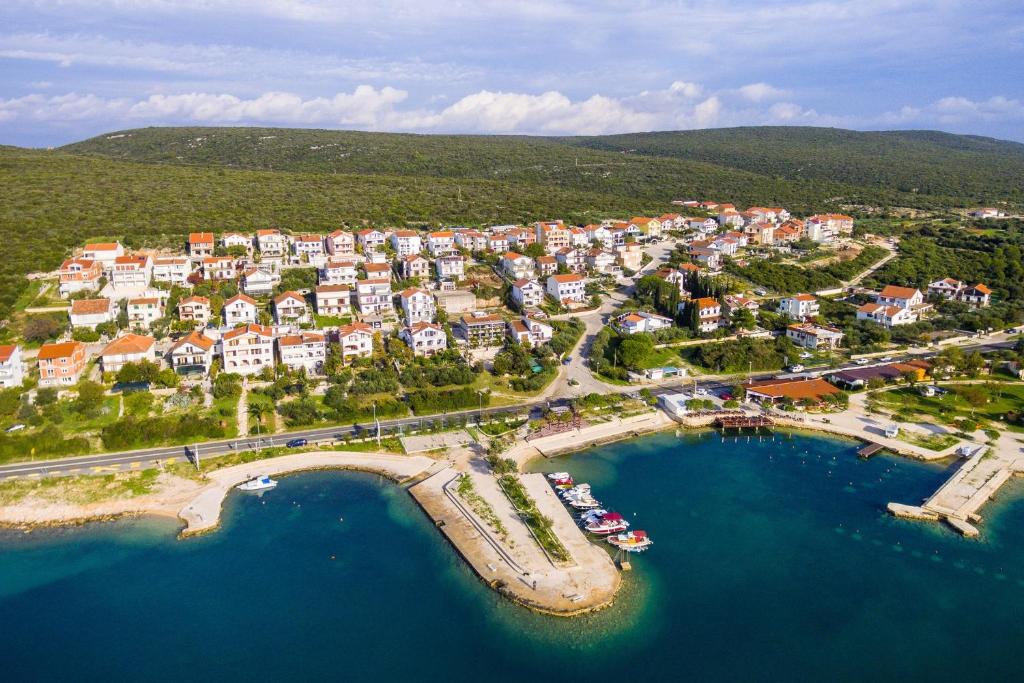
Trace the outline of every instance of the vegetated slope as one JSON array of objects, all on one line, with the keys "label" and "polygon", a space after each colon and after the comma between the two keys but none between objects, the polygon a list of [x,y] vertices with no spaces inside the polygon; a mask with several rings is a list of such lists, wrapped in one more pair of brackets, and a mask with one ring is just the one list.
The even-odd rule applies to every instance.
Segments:
[{"label": "vegetated slope", "polygon": [[91,238],[104,237],[123,240],[129,247],[162,241],[182,246],[180,236],[192,230],[251,230],[272,225],[289,230],[331,231],[344,224],[393,225],[448,222],[456,224],[503,223],[557,216],[586,223],[607,216],[631,215],[669,209],[667,202],[534,185],[489,180],[258,171],[137,163],[0,146],[0,237],[5,245],[4,259],[0,259],[0,319],[8,315],[11,305],[25,285],[25,273],[56,268],[65,255]]},{"label": "vegetated slope", "polygon": [[589,137],[558,138],[565,143],[593,149],[628,152],[632,154],[701,161],[792,180],[817,179],[953,199],[964,206],[996,200],[1024,202],[1024,144],[974,136],[956,135],[934,131],[906,131],[860,132],[840,129],[805,127],[742,127],[738,128],[646,133]]},{"label": "vegetated slope", "polygon": [[783,205],[798,213],[821,211],[845,202],[896,205],[919,202],[922,198],[879,188],[862,189],[819,178],[792,181],[756,172],[697,161],[592,149],[544,137],[420,135],[298,129],[251,128],[146,128],[108,134],[63,147],[61,151],[137,161],[174,164],[213,165],[251,169],[397,175],[423,177],[494,180],[525,183],[664,202],[683,197],[710,197],[743,205],[762,204]]}]

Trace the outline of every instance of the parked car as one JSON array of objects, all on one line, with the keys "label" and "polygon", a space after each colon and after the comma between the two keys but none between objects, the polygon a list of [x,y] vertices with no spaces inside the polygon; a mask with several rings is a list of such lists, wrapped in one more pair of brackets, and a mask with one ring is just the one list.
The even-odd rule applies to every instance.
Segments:
[{"label": "parked car", "polygon": [[9,433],[19,431],[26,428],[26,425],[21,423],[17,423],[5,429],[5,432]]},{"label": "parked car", "polygon": [[888,363],[893,361],[894,360],[892,356],[885,356],[879,359],[881,362]]},{"label": "parked car", "polygon": [[798,356],[802,359],[809,359],[813,357],[813,354],[809,352],[803,352]]},{"label": "parked car", "polygon": [[306,446],[308,442],[308,440],[304,438],[298,438],[287,441],[286,446],[289,448],[296,448]]},{"label": "parked car", "polygon": [[721,394],[721,399],[725,401],[728,401],[733,399],[733,398],[732,394],[728,392],[725,392]]},{"label": "parked car", "polygon": [[863,365],[867,365],[870,361],[869,359],[865,358],[861,358],[854,360],[855,364],[863,366]]},{"label": "parked car", "polygon": [[791,366],[787,369],[791,373],[798,373],[804,371],[805,367],[799,364]]}]

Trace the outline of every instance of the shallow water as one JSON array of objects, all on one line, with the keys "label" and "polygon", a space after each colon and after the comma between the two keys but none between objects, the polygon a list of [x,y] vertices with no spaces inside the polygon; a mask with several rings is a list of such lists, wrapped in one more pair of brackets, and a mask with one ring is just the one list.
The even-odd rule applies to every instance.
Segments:
[{"label": "shallow water", "polygon": [[896,520],[883,512],[887,501],[918,502],[949,475],[942,467],[886,457],[859,461],[854,443],[807,435],[726,439],[710,432],[697,436],[658,435],[537,463],[538,470],[569,470],[601,499],[654,537],[654,549],[638,557],[614,608],[571,621],[536,615],[503,601],[474,577],[404,491],[374,476],[338,471],[287,476],[273,492],[230,496],[219,532],[185,541],[175,540],[176,526],[161,520],[132,520],[29,534],[0,532],[0,668],[5,680],[169,680],[192,679],[359,680],[563,680],[576,676],[769,680],[1009,680],[1019,678],[1020,617],[1024,612],[1024,510],[1018,483],[986,508],[981,541],[964,540],[938,525]]}]

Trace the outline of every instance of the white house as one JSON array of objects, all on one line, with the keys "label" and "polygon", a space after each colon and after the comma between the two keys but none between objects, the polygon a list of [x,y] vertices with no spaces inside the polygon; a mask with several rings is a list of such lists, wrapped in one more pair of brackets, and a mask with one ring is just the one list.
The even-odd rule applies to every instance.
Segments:
[{"label": "white house", "polygon": [[475,311],[464,315],[457,321],[454,327],[465,340],[474,348],[500,345],[505,332],[505,321],[501,316],[480,311]]},{"label": "white house", "polygon": [[341,284],[354,286],[358,276],[357,265],[356,261],[341,259],[329,259],[319,271],[319,284]]},{"label": "white house", "polygon": [[62,297],[67,297],[76,292],[83,291],[94,291],[98,289],[100,280],[103,276],[103,266],[97,261],[81,258],[72,258],[64,261],[59,271],[59,292]]},{"label": "white house", "polygon": [[343,316],[351,314],[351,288],[347,285],[320,285],[315,288],[315,302],[317,313],[324,316]]},{"label": "white house", "polygon": [[356,302],[360,313],[364,315],[381,315],[395,312],[392,297],[391,281],[387,279],[376,279],[374,280],[361,280],[356,283]]},{"label": "white house", "polygon": [[513,282],[511,290],[511,297],[521,310],[532,308],[539,307],[543,301],[544,297],[544,288],[535,280],[523,278]]},{"label": "white house", "polygon": [[413,230],[396,230],[391,236],[391,244],[398,257],[405,257],[410,255],[419,253],[422,249],[422,241],[419,233]]},{"label": "white house", "polygon": [[85,245],[82,251],[81,258],[99,263],[101,267],[104,271],[109,271],[117,258],[125,255],[124,247],[118,242],[104,242],[102,243],[90,243]]},{"label": "white house", "polygon": [[24,379],[24,363],[20,346],[14,345],[0,345],[0,387],[7,388],[20,387]]},{"label": "white house", "polygon": [[303,234],[295,237],[292,244],[293,251],[299,257],[305,256],[307,261],[311,261],[319,257],[324,256],[325,250],[322,236],[315,234]]},{"label": "white house", "polygon": [[109,343],[100,354],[101,367],[103,372],[118,372],[124,365],[132,363],[139,363],[144,361],[157,362],[155,340],[151,337],[128,333]]},{"label": "white house", "polygon": [[547,293],[560,303],[567,304],[581,303],[586,302],[585,279],[582,275],[570,273],[572,274],[558,274],[550,276],[547,280]]},{"label": "white house", "polygon": [[857,309],[857,320],[870,320],[889,328],[900,325],[909,324],[916,322],[917,316],[912,309],[895,306],[889,306],[878,303],[867,303]]},{"label": "white house", "polygon": [[508,333],[511,338],[520,343],[530,347],[534,347],[548,342],[553,338],[554,328],[549,324],[524,315],[521,319],[508,322]]},{"label": "white house", "polygon": [[70,316],[70,323],[73,328],[87,328],[94,329],[97,325],[115,321],[118,315],[118,307],[112,299],[106,298],[80,299],[71,302]]},{"label": "white house", "polygon": [[472,252],[481,252],[486,251],[488,244],[488,236],[476,230],[460,230],[455,233],[455,241],[458,246]]},{"label": "white house", "polygon": [[242,291],[251,296],[268,296],[272,293],[275,281],[273,275],[260,268],[250,268],[243,271],[240,283]]},{"label": "white house", "polygon": [[208,298],[200,296],[190,296],[180,300],[177,305],[179,320],[184,321],[193,321],[204,325],[211,319],[212,313],[211,303]]},{"label": "white house", "polygon": [[366,279],[391,279],[393,274],[391,267],[387,262],[371,262],[367,261],[362,264]]},{"label": "white house", "polygon": [[375,251],[382,248],[386,241],[386,236],[384,232],[374,229],[365,229],[357,232],[356,237],[358,243],[364,253]]},{"label": "white house", "polygon": [[173,344],[170,349],[169,356],[171,368],[181,374],[198,373],[204,376],[208,374],[213,360],[213,350],[216,342],[200,332],[194,330]]},{"label": "white house", "polygon": [[923,301],[924,297],[920,290],[913,288],[901,287],[893,285],[887,285],[875,297],[875,303],[885,306],[895,306],[901,308],[908,309],[920,305]]},{"label": "white house", "polygon": [[237,276],[237,271],[236,264],[233,258],[229,256],[209,256],[202,260],[203,277],[207,280],[219,281],[234,280]]},{"label": "white house", "polygon": [[351,256],[355,254],[355,238],[353,234],[349,232],[340,230],[336,230],[326,237],[325,242],[327,253],[333,256]]},{"label": "white house", "polygon": [[215,246],[215,239],[213,233],[207,232],[194,232],[189,234],[186,244],[186,251],[189,256],[197,260],[204,257],[213,255]]},{"label": "white house", "polygon": [[110,270],[110,285],[116,289],[138,289],[148,287],[152,278],[153,262],[151,256],[144,254],[116,256]]},{"label": "white house", "polygon": [[419,322],[401,329],[400,336],[408,345],[416,356],[431,356],[447,348],[447,338],[442,326],[433,323]]},{"label": "white house", "polygon": [[427,234],[427,246],[432,256],[436,257],[456,250],[455,235],[453,231],[438,231],[436,232],[431,232]]},{"label": "white house", "polygon": [[624,334],[631,335],[639,333],[652,332],[672,327],[673,322],[671,318],[648,312],[638,311],[639,312],[630,313],[619,316],[617,320],[618,327]]},{"label": "white house", "polygon": [[400,301],[404,314],[406,324],[411,325],[417,322],[432,322],[436,315],[436,305],[432,296],[425,291],[417,288],[407,288],[400,293]]},{"label": "white house", "polygon": [[689,306],[695,306],[698,313],[698,328],[700,332],[705,333],[713,332],[723,325],[721,305],[718,300],[712,297],[704,297],[693,300]]},{"label": "white house", "polygon": [[272,328],[250,323],[225,332],[220,342],[220,353],[222,360],[222,369],[226,372],[248,375],[257,374],[267,367],[273,368],[275,364],[273,337]]},{"label": "white house", "polygon": [[576,273],[583,272],[586,268],[586,255],[584,251],[574,248],[565,248],[556,253],[555,257],[558,265],[564,266],[568,271]]},{"label": "white house", "polygon": [[488,237],[487,247],[492,253],[501,254],[506,252],[509,250],[510,246],[507,236],[499,234],[493,234]]},{"label": "white house", "polygon": [[787,337],[800,347],[813,350],[824,349],[836,349],[845,335],[836,328],[824,327],[806,323],[803,324],[792,324],[787,327]]},{"label": "white house", "polygon": [[292,370],[305,369],[308,374],[321,374],[326,360],[327,345],[325,335],[313,332],[304,332],[295,335],[285,335],[277,338],[278,352],[281,364]]},{"label": "white house", "polygon": [[614,252],[598,248],[593,248],[586,253],[585,258],[586,266],[597,273],[611,273],[615,264],[615,257]]},{"label": "white house", "polygon": [[534,277],[534,261],[529,257],[516,252],[508,251],[502,257],[500,263],[501,269],[511,278],[515,280]]},{"label": "white house", "polygon": [[157,282],[164,282],[184,287],[188,285],[188,278],[192,272],[192,263],[189,259],[182,257],[173,257],[156,257],[153,262],[152,279]]},{"label": "white house", "polygon": [[451,279],[458,280],[463,278],[465,274],[465,258],[460,254],[456,253],[447,255],[439,256],[435,259],[435,268],[439,279]]},{"label": "white house", "polygon": [[308,323],[311,319],[309,307],[301,294],[293,291],[286,291],[273,299],[274,319],[276,324],[280,325],[292,323],[297,324]]},{"label": "white house", "polygon": [[820,312],[818,300],[813,296],[805,293],[801,293],[790,297],[786,297],[781,300],[777,312],[781,315],[787,315],[790,319],[799,321],[818,316]]},{"label": "white house", "polygon": [[339,341],[339,348],[342,355],[342,362],[346,364],[355,358],[368,357],[372,355],[373,347],[373,332],[369,325],[361,322],[355,322],[340,328],[338,333]]},{"label": "white house", "polygon": [[264,260],[271,259],[279,260],[284,258],[288,250],[288,244],[286,239],[277,229],[262,229],[257,231],[256,236],[257,246]]},{"label": "white house", "polygon": [[419,278],[429,277],[430,271],[430,262],[424,257],[417,254],[412,254],[401,259],[400,263],[402,278],[406,279],[414,277]]},{"label": "white house", "polygon": [[132,329],[149,329],[152,323],[164,316],[164,299],[157,296],[144,296],[128,299],[126,308],[127,312],[128,324]]},{"label": "white house", "polygon": [[253,241],[251,236],[233,232],[223,233],[220,239],[222,246],[226,249],[236,248],[240,247],[245,249],[249,253],[253,247]]},{"label": "white house", "polygon": [[225,302],[222,311],[223,318],[226,325],[233,326],[249,323],[255,323],[258,319],[258,307],[256,301],[248,296],[243,294],[238,294]]}]

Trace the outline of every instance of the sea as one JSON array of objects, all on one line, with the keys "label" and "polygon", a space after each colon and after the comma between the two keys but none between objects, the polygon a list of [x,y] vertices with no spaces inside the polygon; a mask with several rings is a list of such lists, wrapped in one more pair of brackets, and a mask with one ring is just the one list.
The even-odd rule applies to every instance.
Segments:
[{"label": "sea", "polygon": [[666,681],[1009,681],[1023,678],[1020,654],[1024,639],[1024,508],[1021,484],[1011,483],[985,508],[981,539],[966,540],[940,524],[897,520],[884,511],[887,502],[918,503],[948,477],[953,464],[926,464],[883,455],[860,461],[855,442],[790,433],[727,435],[710,431],[680,435],[669,432],[533,463],[534,471],[565,471],[590,484],[596,497],[655,540],[649,552],[634,557],[615,605],[598,613],[570,619],[539,615],[506,601],[476,578],[404,489],[377,476],[348,472],[319,472],[283,477],[277,489],[258,494],[235,492],[226,500],[221,529],[201,537],[178,540],[178,523],[162,519],[133,519],[30,532],[0,530],[0,678],[5,681],[560,681],[651,680]]}]

